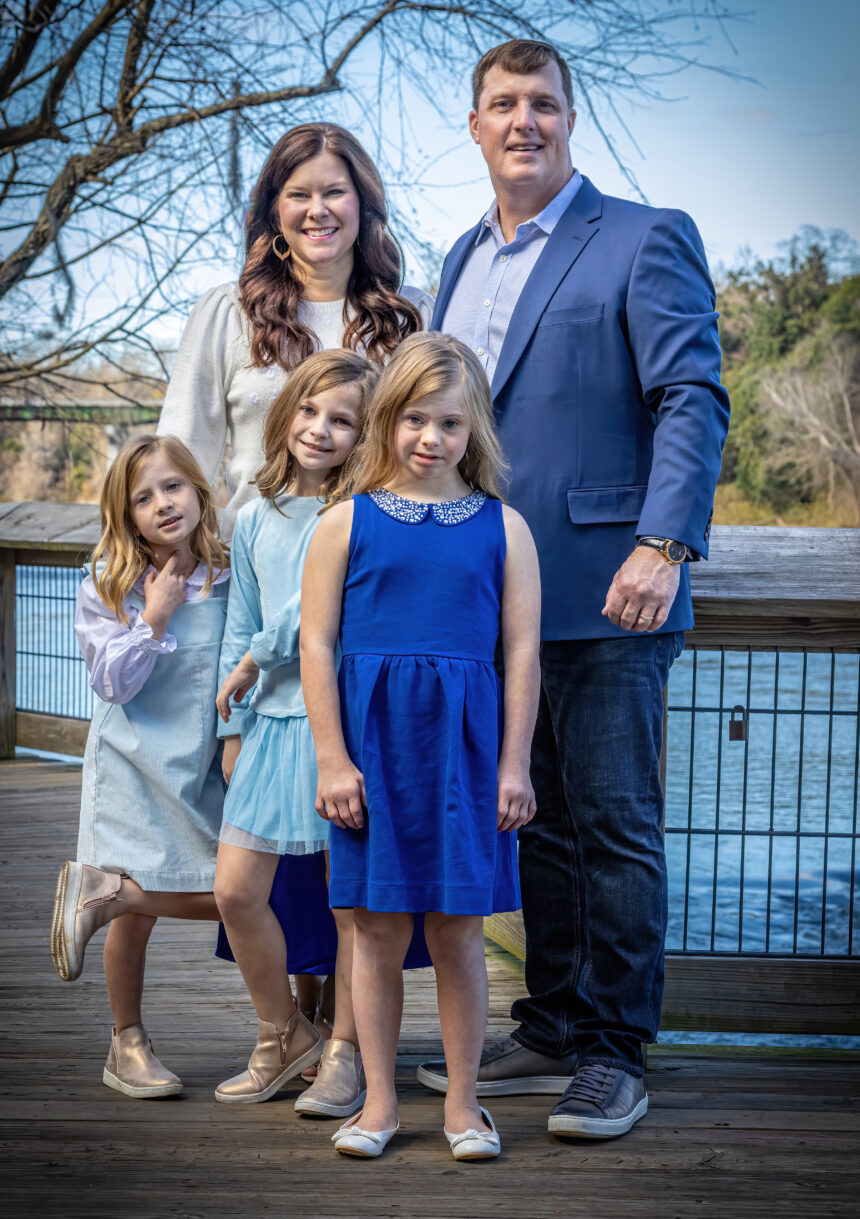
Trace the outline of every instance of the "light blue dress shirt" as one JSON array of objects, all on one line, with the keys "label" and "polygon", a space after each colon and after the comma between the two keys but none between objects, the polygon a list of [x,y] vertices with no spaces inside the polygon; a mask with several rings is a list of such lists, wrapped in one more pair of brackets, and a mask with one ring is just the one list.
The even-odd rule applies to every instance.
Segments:
[{"label": "light blue dress shirt", "polygon": [[550,234],[575,197],[584,180],[577,169],[572,177],[537,216],[518,225],[513,240],[506,244],[498,218],[498,205],[495,200],[484,217],[476,242],[465,259],[444,315],[441,330],[459,339],[476,352],[491,382],[508,327],[519,296]]}]

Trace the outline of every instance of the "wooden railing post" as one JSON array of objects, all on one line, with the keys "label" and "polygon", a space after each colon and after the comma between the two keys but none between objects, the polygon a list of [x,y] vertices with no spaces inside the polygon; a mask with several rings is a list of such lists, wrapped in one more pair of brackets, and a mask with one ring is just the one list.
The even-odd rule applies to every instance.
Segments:
[{"label": "wooden railing post", "polygon": [[15,629],[15,550],[0,550],[0,759],[14,758],[16,738],[16,652]]}]

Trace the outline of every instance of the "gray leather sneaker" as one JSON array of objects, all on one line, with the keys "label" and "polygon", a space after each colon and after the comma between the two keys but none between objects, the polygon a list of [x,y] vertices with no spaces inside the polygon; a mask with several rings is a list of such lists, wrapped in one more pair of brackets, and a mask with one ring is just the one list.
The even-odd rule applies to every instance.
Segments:
[{"label": "gray leather sneaker", "polygon": [[[529,1094],[562,1095],[576,1067],[576,1055],[572,1054],[563,1058],[556,1058],[538,1053],[523,1046],[512,1037],[508,1036],[487,1047],[482,1054],[477,1078],[476,1093],[477,1097]],[[448,1087],[447,1065],[444,1059],[423,1063],[417,1070],[418,1082],[435,1091],[445,1093]]]},{"label": "gray leather sneaker", "polygon": [[621,1069],[597,1063],[588,1063],[578,1069],[548,1121],[548,1132],[566,1137],[587,1138],[612,1138],[624,1134],[647,1112],[648,1100],[643,1077],[637,1078]]}]

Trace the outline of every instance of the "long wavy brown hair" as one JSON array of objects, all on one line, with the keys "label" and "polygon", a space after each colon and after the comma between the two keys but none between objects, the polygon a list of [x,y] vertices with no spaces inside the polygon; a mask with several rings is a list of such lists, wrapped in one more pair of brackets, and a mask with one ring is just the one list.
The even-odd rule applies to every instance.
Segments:
[{"label": "long wavy brown hair", "polygon": [[402,411],[428,396],[457,388],[471,428],[466,451],[458,466],[461,477],[472,488],[481,490],[490,497],[501,499],[500,483],[507,468],[496,434],[489,384],[484,369],[471,349],[453,337],[439,333],[413,335],[400,346],[381,374],[370,405],[364,439],[351,454],[343,487],[333,499],[345,499],[352,495],[382,488],[395,478],[399,469],[394,440],[396,426]]},{"label": "long wavy brown hair", "polygon": [[416,308],[399,294],[402,278],[402,253],[388,227],[388,212],[383,184],[373,162],[356,138],[336,124],[310,123],[292,128],[274,145],[252,191],[252,206],[247,217],[245,238],[246,260],[239,280],[240,302],[251,324],[251,356],[254,366],[276,363],[288,371],[314,351],[316,335],[297,316],[303,289],[288,259],[278,260],[271,245],[279,231],[276,202],[286,182],[299,166],[323,152],[330,152],[344,160],[360,201],[359,233],[354,250],[354,264],[347,290],[343,347],[354,350],[361,347],[371,360],[383,362],[405,337],[421,329],[421,318]]},{"label": "long wavy brown hair", "polygon": [[[288,435],[299,406],[310,397],[339,386],[354,385],[360,389],[358,441],[362,434],[368,403],[379,376],[380,369],[360,354],[342,349],[331,349],[315,353],[296,367],[266,415],[263,438],[264,463],[253,480],[261,496],[272,501],[287,490],[296,478],[298,462],[287,446]],[[347,463],[329,471],[320,489],[320,499],[326,502],[338,492]]]},{"label": "long wavy brown hair", "polygon": [[229,566],[228,552],[219,535],[217,520],[209,484],[189,449],[175,436],[158,436],[149,434],[133,438],[123,445],[107,472],[100,498],[101,534],[91,556],[91,572],[96,589],[105,606],[124,624],[129,620],[123,603],[138,579],[153,561],[153,554],[146,540],[138,534],[131,518],[131,495],[144,461],[152,454],[160,451],[194,487],[200,509],[200,520],[188,541],[192,554],[208,568],[202,592],[207,595],[216,576]]}]

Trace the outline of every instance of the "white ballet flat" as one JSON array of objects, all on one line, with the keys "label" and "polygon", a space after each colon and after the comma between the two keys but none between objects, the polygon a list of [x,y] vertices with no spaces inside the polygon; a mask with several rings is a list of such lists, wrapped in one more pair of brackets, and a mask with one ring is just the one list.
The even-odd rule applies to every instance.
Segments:
[{"label": "white ballet flat", "polygon": [[395,1133],[400,1130],[399,1119],[394,1129],[379,1131],[367,1131],[354,1124],[344,1124],[332,1137],[332,1141],[339,1152],[346,1155],[365,1158],[379,1157]]},{"label": "white ballet flat", "polygon": [[496,1157],[501,1153],[500,1139],[491,1116],[487,1110],[481,1107],[480,1112],[490,1129],[481,1131],[469,1129],[459,1134],[453,1134],[444,1129],[443,1133],[450,1147],[455,1160],[473,1160]]}]

